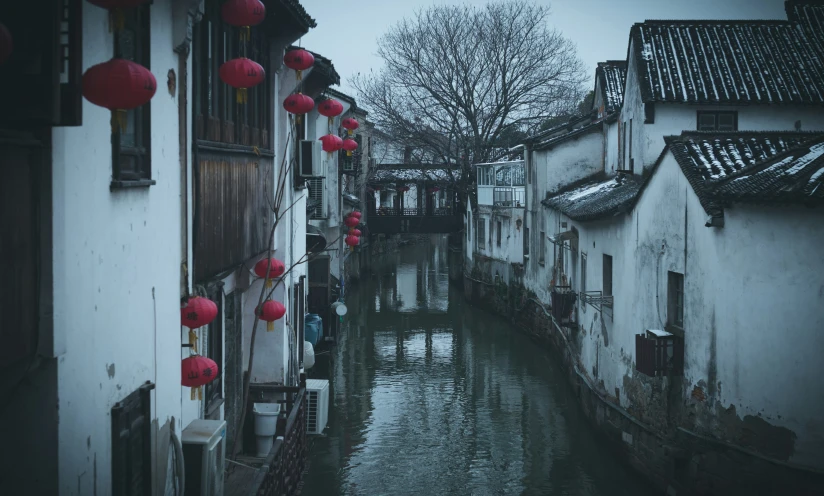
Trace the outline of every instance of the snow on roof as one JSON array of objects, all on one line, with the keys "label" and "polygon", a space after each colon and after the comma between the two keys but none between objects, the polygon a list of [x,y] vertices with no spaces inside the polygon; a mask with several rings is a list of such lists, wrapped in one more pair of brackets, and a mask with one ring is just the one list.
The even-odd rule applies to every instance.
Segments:
[{"label": "snow on roof", "polygon": [[626,61],[622,61],[612,60],[613,61],[599,62],[596,71],[596,77],[600,82],[601,89],[606,113],[608,114],[620,109],[623,103],[624,85],[626,75],[626,70],[627,66]]},{"label": "snow on roof", "polygon": [[453,181],[459,181],[461,178],[461,170],[458,168],[449,169],[442,167],[398,166],[391,166],[387,167],[381,166],[375,172],[375,176],[368,181],[371,183],[382,183],[413,182],[424,181],[442,183],[449,183]]},{"label": "snow on roof", "polygon": [[560,211],[572,219],[580,221],[592,220],[624,212],[632,203],[639,191],[643,181],[639,176],[621,174],[613,178],[606,180],[591,180],[582,185],[570,189],[550,197],[542,201],[543,205]]},{"label": "snow on roof", "polygon": [[783,21],[647,21],[633,25],[631,38],[643,101],[706,103],[777,103],[824,104],[824,64],[815,61],[824,60],[824,43],[794,23]]},{"label": "snow on roof", "polygon": [[722,202],[741,201],[795,203],[819,203],[824,201],[824,188],[819,187],[824,179],[824,134],[780,132],[758,133],[752,132],[712,133],[686,132],[679,136],[665,138],[669,148],[708,213],[717,209]]}]

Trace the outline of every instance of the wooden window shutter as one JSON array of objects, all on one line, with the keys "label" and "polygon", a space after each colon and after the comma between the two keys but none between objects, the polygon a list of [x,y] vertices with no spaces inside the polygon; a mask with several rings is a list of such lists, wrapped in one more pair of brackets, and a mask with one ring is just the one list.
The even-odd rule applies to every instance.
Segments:
[{"label": "wooden window shutter", "polygon": [[151,416],[150,391],[156,386],[148,381],[122,401],[114,405],[111,410],[112,434],[112,495],[117,496],[152,496],[151,440]]}]

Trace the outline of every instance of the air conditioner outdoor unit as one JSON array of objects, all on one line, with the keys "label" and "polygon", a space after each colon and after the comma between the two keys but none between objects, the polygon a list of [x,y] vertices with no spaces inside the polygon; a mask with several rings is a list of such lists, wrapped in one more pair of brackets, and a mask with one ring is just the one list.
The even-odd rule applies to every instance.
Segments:
[{"label": "air conditioner outdoor unit", "polygon": [[191,422],[182,432],[181,440],[183,447],[185,478],[185,496],[222,496],[224,492],[224,479],[226,421],[197,419]]},{"label": "air conditioner outdoor unit", "polygon": [[315,140],[301,140],[299,146],[300,166],[299,168],[301,177],[325,177],[326,173],[326,158],[322,149],[322,142]]},{"label": "air conditioner outdoor unit", "polygon": [[321,434],[325,428],[328,420],[329,400],[329,380],[307,379],[306,383],[307,399],[306,409],[307,427],[307,434]]}]

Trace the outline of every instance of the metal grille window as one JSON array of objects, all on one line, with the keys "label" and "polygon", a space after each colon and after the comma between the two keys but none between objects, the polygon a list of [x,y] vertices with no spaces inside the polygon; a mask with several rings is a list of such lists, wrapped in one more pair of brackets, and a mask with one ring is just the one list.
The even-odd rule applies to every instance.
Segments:
[{"label": "metal grille window", "polygon": [[477,232],[477,247],[480,251],[484,246],[484,242],[486,238],[485,229],[486,219],[480,218],[482,219],[478,219]]},{"label": "metal grille window", "polygon": [[684,322],[684,275],[679,273],[670,271],[668,273],[668,309],[667,318],[668,324],[676,327],[683,328]]},{"label": "metal grille window", "polygon": [[733,111],[697,111],[697,127],[699,131],[737,131],[737,112]]},{"label": "metal grille window", "polygon": [[[145,185],[154,184],[151,180],[151,101],[142,106],[126,111],[126,130],[114,128],[112,135],[112,153],[113,164],[112,187],[120,187],[130,185],[138,182]],[[124,28],[114,36],[114,56],[139,63],[150,70],[150,16],[149,5],[143,5],[138,7],[124,10]]]}]

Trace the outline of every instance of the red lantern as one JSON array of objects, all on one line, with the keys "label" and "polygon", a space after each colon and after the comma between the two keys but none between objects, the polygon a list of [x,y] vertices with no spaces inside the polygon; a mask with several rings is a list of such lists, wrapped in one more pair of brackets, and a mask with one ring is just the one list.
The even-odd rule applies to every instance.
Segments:
[{"label": "red lantern", "polygon": [[124,9],[136,7],[146,2],[148,0],[87,0],[92,4],[105,9],[109,10],[109,14],[110,28],[113,24],[115,32],[123,29],[124,25],[124,15],[122,11]]},{"label": "red lantern", "polygon": [[357,218],[351,216],[347,216],[344,220],[344,223],[347,227],[352,228],[356,227],[360,222]]},{"label": "red lantern", "polygon": [[335,99],[328,99],[318,104],[318,111],[321,115],[329,117],[329,124],[331,125],[333,122],[333,118],[339,115],[343,112],[343,105]]},{"label": "red lantern", "polygon": [[439,187],[433,187],[428,190],[433,193],[435,192],[438,192],[440,190]]},{"label": "red lantern", "polygon": [[287,67],[296,71],[296,78],[299,82],[302,78],[302,71],[311,68],[314,63],[314,56],[308,51],[301,49],[296,49],[290,51],[285,54],[283,59],[284,63]]},{"label": "red lantern", "polygon": [[8,58],[11,54],[13,50],[13,39],[11,35],[6,26],[0,23],[0,65],[2,65]]},{"label": "red lantern", "polygon": [[93,104],[112,110],[112,129],[114,133],[118,128],[122,131],[126,131],[126,116],[127,110],[141,106],[150,101],[156,90],[156,79],[150,71],[139,64],[123,59],[115,58],[106,62],[92,66],[84,74],[82,78],[82,86],[83,96]]},{"label": "red lantern", "polygon": [[345,239],[345,242],[348,246],[353,247],[359,244],[359,237],[351,235],[347,235]]},{"label": "red lantern", "polygon": [[300,93],[289,95],[283,102],[283,106],[286,111],[297,116],[297,123],[300,123],[301,116],[309,112],[314,109],[315,103],[311,97]]},{"label": "red lantern", "polygon": [[283,262],[274,258],[270,259],[264,258],[255,264],[254,271],[257,276],[261,278],[266,278],[267,270],[268,269],[269,279],[267,283],[267,287],[272,287],[272,279],[279,277],[285,273],[285,266]]},{"label": "red lantern", "polygon": [[349,215],[358,219],[359,219],[362,217],[362,213],[360,211],[354,210],[347,215]]},{"label": "red lantern", "polygon": [[215,319],[218,313],[217,305],[209,299],[198,296],[194,296],[189,299],[186,306],[181,309],[181,324],[191,329],[195,329],[209,324]]},{"label": "red lantern", "polygon": [[256,62],[244,57],[240,57],[228,61],[221,65],[219,69],[219,75],[222,81],[231,86],[237,89],[237,102],[243,104],[248,101],[248,96],[247,89],[256,86],[265,80],[265,72],[262,66]]},{"label": "red lantern", "polygon": [[250,26],[254,26],[261,23],[265,18],[266,9],[263,3],[259,0],[228,0],[221,6],[221,17],[227,23],[241,28],[241,33],[240,40],[250,40]]},{"label": "red lantern", "polygon": [[354,228],[349,230],[349,235],[359,237],[363,234],[362,233],[359,229]]},{"label": "red lantern", "polygon": [[354,133],[354,130],[358,129],[359,125],[358,121],[353,118],[349,117],[342,120],[342,127],[348,130],[347,131],[350,136]]},{"label": "red lantern", "polygon": [[347,151],[347,156],[352,156],[352,152],[358,148],[358,144],[355,140],[347,138],[342,141],[342,145],[343,149]]},{"label": "red lantern", "polygon": [[181,385],[192,388],[191,393],[191,399],[194,400],[197,392],[198,399],[202,399],[202,392],[201,387],[211,382],[217,377],[219,370],[216,362],[208,358],[198,355],[193,355],[182,360],[181,377]]},{"label": "red lantern", "polygon": [[327,152],[332,153],[337,151],[341,149],[343,145],[343,140],[339,137],[332,134],[327,134],[318,139],[322,142],[322,149]]},{"label": "red lantern", "polygon": [[274,331],[274,322],[284,316],[286,312],[286,309],[282,303],[272,300],[266,300],[261,307],[256,308],[256,313],[262,320],[267,321],[267,331]]},{"label": "red lantern", "polygon": [[381,186],[374,186],[373,189],[373,191],[381,191]]},{"label": "red lantern", "polygon": [[403,192],[408,192],[410,189],[410,187],[406,186],[400,186],[399,188],[398,186],[398,191]]}]

